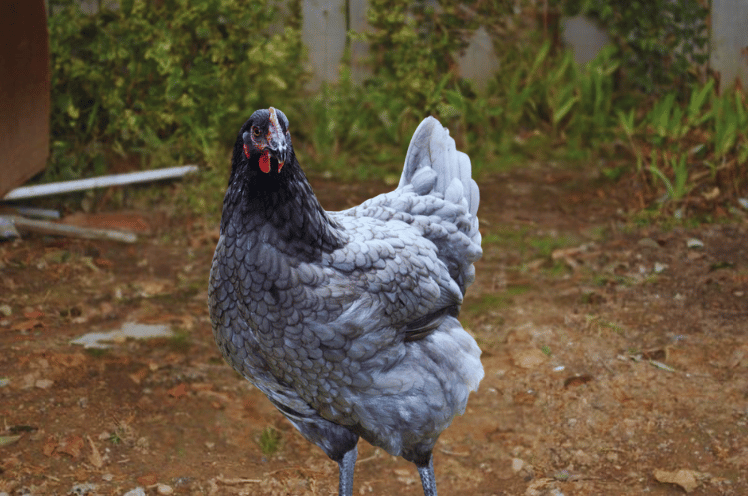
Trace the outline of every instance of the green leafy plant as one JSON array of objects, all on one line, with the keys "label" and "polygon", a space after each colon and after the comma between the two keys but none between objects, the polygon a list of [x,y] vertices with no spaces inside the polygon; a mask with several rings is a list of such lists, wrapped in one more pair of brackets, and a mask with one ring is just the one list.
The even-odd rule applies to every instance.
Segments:
[{"label": "green leafy plant", "polygon": [[748,180],[748,172],[745,165],[748,160],[748,152],[744,151],[748,145],[748,114],[744,95],[738,87],[721,95],[715,93],[713,80],[703,85],[693,85],[687,99],[673,91],[654,102],[637,123],[635,108],[626,112],[617,109],[619,129],[626,135],[630,147],[636,157],[637,169],[649,171],[655,188],[664,188],[668,200],[681,202],[700,184],[711,184],[700,189],[711,193],[702,197],[713,202],[724,192],[738,193]]},{"label": "green leafy plant", "polygon": [[687,184],[689,175],[687,164],[687,156],[683,155],[669,158],[663,157],[664,166],[668,166],[673,171],[674,181],[671,181],[667,175],[658,167],[658,156],[657,149],[653,148],[651,151],[651,156],[649,166],[649,170],[656,178],[662,182],[666,189],[668,197],[673,200],[679,201],[687,194],[689,189]]},{"label": "green leafy plant", "polygon": [[710,114],[702,111],[704,104],[708,101],[708,97],[713,94],[715,81],[713,79],[709,79],[705,85],[700,89],[692,91],[689,100],[687,111],[687,115],[688,125],[691,127],[699,127],[704,121],[710,117]]},{"label": "green leafy plant", "polygon": [[631,81],[646,93],[664,94],[676,88],[682,92],[700,78],[704,72],[700,67],[708,58],[708,28],[706,20],[709,14],[708,4],[699,0],[655,0],[630,2],[625,0],[569,0],[563,4],[567,14],[574,15],[581,13],[599,20],[608,30],[616,45],[621,47],[623,52],[622,59],[627,75],[626,79]]},{"label": "green leafy plant", "polygon": [[212,160],[219,149],[230,145],[236,130],[251,111],[270,102],[284,101],[299,91],[305,79],[300,63],[303,53],[299,30],[289,26],[279,33],[266,34],[277,13],[276,5],[264,0],[245,4],[231,0],[205,0],[198,2],[171,0],[160,2],[133,0],[123,2],[117,10],[104,9],[93,15],[82,14],[75,0],[51,1],[49,23],[52,72],[52,157],[47,173],[51,178],[73,178],[89,172],[101,173],[106,160],[116,156],[161,154],[169,160],[181,162]]}]

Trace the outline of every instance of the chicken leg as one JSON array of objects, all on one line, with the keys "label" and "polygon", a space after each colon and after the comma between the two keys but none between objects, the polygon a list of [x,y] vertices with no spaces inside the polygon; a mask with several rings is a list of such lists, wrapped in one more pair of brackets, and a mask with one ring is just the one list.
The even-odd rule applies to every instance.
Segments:
[{"label": "chicken leg", "polygon": [[339,462],[339,496],[352,496],[353,492],[353,487],[354,469],[358,454],[356,445],[352,449],[345,453]]},{"label": "chicken leg", "polygon": [[437,496],[436,484],[433,466],[433,457],[430,457],[427,465],[423,466],[416,466],[420,476],[424,493],[424,496]]}]

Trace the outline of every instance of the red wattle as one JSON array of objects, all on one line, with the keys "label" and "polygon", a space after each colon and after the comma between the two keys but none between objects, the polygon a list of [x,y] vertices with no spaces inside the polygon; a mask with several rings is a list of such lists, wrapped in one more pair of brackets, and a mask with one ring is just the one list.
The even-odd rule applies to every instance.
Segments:
[{"label": "red wattle", "polygon": [[265,151],[261,156],[259,160],[259,166],[261,171],[265,173],[269,173],[270,171],[270,161],[269,152]]},{"label": "red wattle", "polygon": [[244,144],[243,147],[245,155],[248,159],[250,157],[250,153],[248,148],[246,144]]}]

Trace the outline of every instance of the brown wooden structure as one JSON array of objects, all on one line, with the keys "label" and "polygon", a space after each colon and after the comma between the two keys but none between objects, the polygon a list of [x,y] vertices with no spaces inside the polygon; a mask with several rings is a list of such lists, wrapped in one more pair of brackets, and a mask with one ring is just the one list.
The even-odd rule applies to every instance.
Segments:
[{"label": "brown wooden structure", "polygon": [[44,0],[17,0],[0,3],[0,198],[45,168],[49,150],[50,82],[49,41]]}]

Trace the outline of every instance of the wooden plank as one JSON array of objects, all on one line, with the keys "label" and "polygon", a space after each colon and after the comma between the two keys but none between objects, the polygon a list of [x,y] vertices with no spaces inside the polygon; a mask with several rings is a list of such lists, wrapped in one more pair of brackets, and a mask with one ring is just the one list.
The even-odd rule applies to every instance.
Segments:
[{"label": "wooden plank", "polygon": [[70,225],[47,221],[27,219],[23,217],[12,215],[2,217],[11,221],[18,230],[34,232],[42,234],[81,238],[88,239],[97,239],[133,243],[137,242],[137,235],[131,232],[102,229],[89,228]]},{"label": "wooden plank", "polygon": [[48,34],[44,0],[28,0],[13,2],[0,2],[0,197],[13,188],[22,184],[45,168],[49,150],[50,80]]},{"label": "wooden plank", "polygon": [[3,200],[14,200],[66,193],[110,186],[116,186],[167,179],[178,178],[198,170],[195,164],[175,167],[110,175],[84,179],[50,183],[16,188],[4,196]]}]

